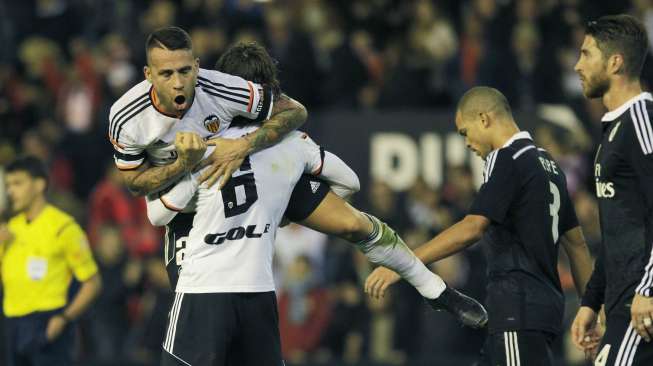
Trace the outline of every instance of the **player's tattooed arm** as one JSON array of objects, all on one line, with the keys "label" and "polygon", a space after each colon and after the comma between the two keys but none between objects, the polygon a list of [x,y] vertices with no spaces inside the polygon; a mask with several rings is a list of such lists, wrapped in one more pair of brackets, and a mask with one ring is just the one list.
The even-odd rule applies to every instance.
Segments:
[{"label": "player's tattooed arm", "polygon": [[200,178],[200,182],[207,182],[208,186],[211,186],[220,179],[219,187],[222,188],[230,178],[234,171],[238,169],[246,156],[278,143],[287,134],[300,126],[306,121],[307,115],[306,109],[303,105],[283,94],[274,103],[270,118],[263,122],[262,126],[252,134],[238,139],[227,139],[217,138],[209,140],[207,144],[216,146],[214,154],[203,162],[202,166],[210,165]]},{"label": "player's tattooed arm", "polygon": [[279,99],[275,101],[271,115],[269,119],[263,122],[261,128],[244,138],[249,142],[248,154],[256,152],[273,145],[280,141],[286,135],[300,126],[306,121],[307,115],[307,111],[303,105],[284,94],[282,94]]},{"label": "player's tattooed arm", "polygon": [[173,163],[168,165],[156,167],[151,166],[145,163],[138,168],[133,170],[121,171],[121,175],[124,183],[133,195],[140,196],[144,196],[158,191],[166,187],[167,183],[175,180],[186,172],[181,164],[177,160]]},{"label": "player's tattooed arm", "polygon": [[189,132],[177,132],[174,142],[178,156],[176,160],[172,163],[164,166],[153,167],[145,163],[138,168],[133,170],[121,171],[123,180],[126,185],[133,194],[141,196],[157,192],[166,187],[184,174],[190,172],[202,158],[207,147],[206,143],[203,140],[198,134]]}]

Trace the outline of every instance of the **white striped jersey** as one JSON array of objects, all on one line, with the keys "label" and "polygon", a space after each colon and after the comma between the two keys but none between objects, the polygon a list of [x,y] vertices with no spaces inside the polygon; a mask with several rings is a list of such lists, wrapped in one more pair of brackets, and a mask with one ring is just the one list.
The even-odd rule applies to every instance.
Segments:
[{"label": "white striped jersey", "polygon": [[239,77],[211,70],[199,69],[194,99],[191,106],[181,119],[164,114],[152,104],[152,85],[146,79],[133,87],[114,103],[110,110],[108,136],[114,147],[114,159],[118,169],[127,170],[138,168],[146,159],[155,166],[165,165],[177,159],[174,144],[175,133],[179,131],[194,132],[205,138],[216,134],[228,128],[233,118],[240,116],[255,122],[267,119],[272,111],[272,96],[269,88],[247,81]]},{"label": "white striped jersey", "polygon": [[649,93],[641,93],[618,108],[604,115],[602,119],[603,135],[594,161],[595,184],[599,207],[599,215],[602,237],[600,254],[595,265],[595,269],[583,298],[583,304],[596,308],[605,303],[606,313],[615,308],[622,309],[629,302],[636,292],[644,296],[653,296],[653,124],[653,96]]},{"label": "white striped jersey", "polygon": [[[288,204],[293,189],[302,174],[317,172],[322,164],[321,149],[306,134],[296,131],[291,133],[280,143],[248,157],[222,190],[218,190],[216,185],[210,188],[191,182],[186,190],[176,187],[164,196],[182,208],[193,195],[193,189],[197,189],[197,206],[192,228],[186,241],[182,264],[176,291],[193,293],[238,292],[265,292],[274,290],[272,263],[276,231]],[[242,134],[245,130],[229,129],[228,133]],[[169,197],[176,190],[182,197]]]}]

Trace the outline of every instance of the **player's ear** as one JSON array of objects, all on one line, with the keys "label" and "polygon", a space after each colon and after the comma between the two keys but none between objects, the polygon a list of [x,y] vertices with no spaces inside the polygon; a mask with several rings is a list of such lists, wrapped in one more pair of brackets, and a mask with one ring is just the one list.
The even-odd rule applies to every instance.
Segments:
[{"label": "player's ear", "polygon": [[151,83],[152,82],[151,77],[151,71],[149,67],[148,66],[144,66],[143,69],[144,75],[147,80]]},{"label": "player's ear", "polygon": [[195,66],[196,70],[198,70],[200,66],[200,60],[199,58],[195,58]]},{"label": "player's ear", "polygon": [[43,193],[45,194],[47,187],[47,183],[45,179],[41,178],[36,178],[34,182],[36,189],[38,192]]},{"label": "player's ear", "polygon": [[624,66],[624,62],[623,55],[619,54],[620,53],[615,53],[608,58],[607,63],[607,70],[608,74],[617,74],[623,71]]},{"label": "player's ear", "polygon": [[489,127],[490,123],[490,117],[488,113],[486,112],[480,112],[480,119],[481,125],[485,128]]}]

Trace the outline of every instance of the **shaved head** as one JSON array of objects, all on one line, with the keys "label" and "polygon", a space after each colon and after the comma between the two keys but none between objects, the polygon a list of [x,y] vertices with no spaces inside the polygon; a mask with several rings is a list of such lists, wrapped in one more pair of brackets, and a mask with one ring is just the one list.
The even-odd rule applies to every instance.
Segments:
[{"label": "shaved head", "polygon": [[490,152],[500,147],[512,136],[519,131],[512,114],[507,98],[497,89],[482,86],[472,88],[463,95],[457,106],[455,121],[458,133],[465,138],[467,147],[481,157],[485,159]]},{"label": "shaved head", "polygon": [[507,116],[512,116],[511,109],[506,97],[498,90],[493,88],[481,86],[472,88],[463,95],[457,106],[457,110],[465,120],[466,119],[478,117],[482,113],[488,113],[492,112]]}]

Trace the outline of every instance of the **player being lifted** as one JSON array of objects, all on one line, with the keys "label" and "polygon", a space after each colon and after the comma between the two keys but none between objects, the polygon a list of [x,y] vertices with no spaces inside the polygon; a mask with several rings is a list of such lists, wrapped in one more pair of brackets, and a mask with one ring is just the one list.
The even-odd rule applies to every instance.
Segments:
[{"label": "player being lifted", "polygon": [[[486,87],[476,87],[467,92],[459,101],[456,114],[456,129],[465,138],[467,147],[485,160],[484,182],[467,216],[414,251],[425,264],[451,256],[482,239],[487,250],[488,268],[487,301],[489,319],[488,326],[489,330],[480,366],[553,365],[551,341],[561,332],[564,306],[564,300],[557,269],[558,248],[561,243],[569,258],[576,288],[581,295],[591,273],[591,260],[566,185],[565,175],[548,153],[535,145],[527,132],[520,131],[514,120],[507,99],[498,90]],[[384,268],[378,268],[366,279],[366,291],[377,297],[383,294],[387,287],[398,280],[398,275]]]},{"label": "player being lifted", "polygon": [[[386,264],[400,271],[428,299],[440,298],[430,301],[434,307],[442,307],[454,313],[465,324],[477,327],[484,325],[486,318],[485,311],[477,302],[445,287],[444,283],[419,262],[393,231],[375,218],[359,212],[326,189],[312,195],[309,181],[296,187],[292,197],[313,197],[309,199],[295,199],[301,202],[300,215],[295,215],[294,220],[305,219],[302,223],[327,233],[337,234],[354,242],[360,242],[359,246],[373,262]],[[225,211],[206,214],[206,206],[202,206],[203,188],[199,188],[199,198],[196,218],[183,220],[194,225],[186,242],[184,264],[177,292],[189,291],[188,284],[196,281],[184,280],[185,273],[200,250],[211,243],[239,247],[248,240],[247,228],[251,228],[251,236],[260,241],[254,225],[248,224],[202,236],[201,217],[212,217],[215,221],[211,227],[215,229],[220,221],[230,222],[229,211],[237,209],[241,216],[239,220],[249,220],[260,215],[262,203],[255,203],[263,197],[255,189],[268,190],[265,166],[254,162],[259,156],[270,155],[274,150],[268,150],[251,156],[249,163],[244,165],[234,180],[234,189],[240,187],[244,195],[238,205],[231,199],[235,196],[227,192],[233,185],[229,182],[222,193],[223,206],[218,205],[211,208]],[[278,89],[274,64],[262,47],[250,44],[233,47],[218,62],[218,69],[247,77]],[[176,213],[162,208],[184,207],[197,188],[197,179],[188,177],[158,200],[150,201],[148,208],[151,217],[160,223],[166,222]],[[341,182],[352,181],[357,182],[356,178],[346,178],[354,172],[326,153],[327,160],[318,164],[320,153],[319,147],[298,133],[286,139],[282,145],[288,144],[294,140],[301,140],[306,152],[294,154],[301,160],[305,156],[313,156],[314,167],[323,171],[322,175]],[[184,214],[176,216],[169,226],[169,232],[177,232],[176,239],[186,234],[182,232],[184,226],[175,223]],[[267,277],[271,276],[271,251],[265,251],[269,256],[267,265],[255,267]],[[202,354],[197,350],[183,350],[194,345],[188,345],[179,351],[186,355]],[[174,346],[176,340],[170,339],[166,342],[169,353],[176,352]],[[275,201],[284,201],[283,208],[289,200],[280,190]],[[256,182],[252,185],[238,177],[251,176]],[[227,292],[222,286],[214,287],[215,292]],[[243,264],[249,258],[241,257],[237,262]],[[266,288],[273,290],[270,277]],[[278,223],[276,222],[268,228],[273,231]],[[273,186],[275,177],[271,175],[269,179]],[[154,217],[160,214],[168,217],[164,219]],[[298,204],[290,203],[289,211]],[[276,159],[272,155],[264,159]],[[176,328],[180,325],[170,324]]]},{"label": "player being lifted", "polygon": [[187,134],[178,131],[194,132],[204,138],[226,129],[234,117],[259,122],[264,120],[262,128],[246,138],[219,141],[219,148],[204,164],[211,164],[206,176],[212,184],[221,174],[226,175],[221,184],[226,184],[232,171],[238,167],[246,155],[271,145],[304,122],[307,115],[303,106],[285,95],[278,96],[273,104],[271,89],[235,76],[199,68],[199,59],[194,58],[190,36],[183,30],[176,27],[168,27],[157,30],[149,35],[146,43],[147,65],[144,69],[146,79],[133,87],[113,104],[110,111],[109,138],[114,148],[114,158],[127,186],[135,193],[143,195],[157,191],[194,168],[203,154],[195,140],[186,138]]},{"label": "player being lifted", "polygon": [[606,315],[606,328],[594,365],[653,365],[653,359],[653,283],[653,130],[652,121],[653,95],[642,90],[640,76],[649,47],[646,29],[640,21],[628,14],[602,17],[588,23],[575,70],[579,74],[585,96],[589,98],[600,98],[608,111],[602,118],[602,139],[596,154],[594,166],[602,239],[596,265],[579,310],[572,326],[573,339],[576,345],[587,350],[594,347],[593,339],[597,336],[597,314],[603,304]]}]

